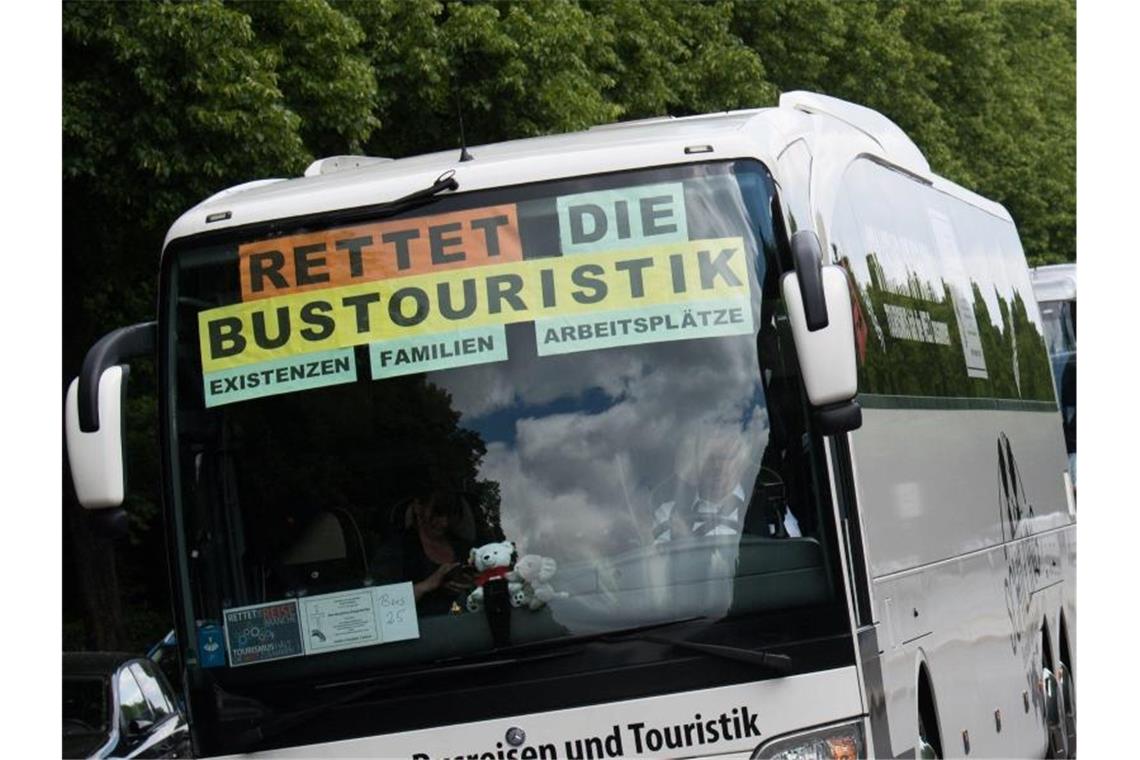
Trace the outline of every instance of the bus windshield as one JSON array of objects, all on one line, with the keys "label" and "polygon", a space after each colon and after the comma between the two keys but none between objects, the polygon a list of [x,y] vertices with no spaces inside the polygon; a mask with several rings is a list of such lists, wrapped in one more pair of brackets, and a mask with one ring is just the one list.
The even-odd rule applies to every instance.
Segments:
[{"label": "bus windshield", "polygon": [[[288,712],[318,699],[306,688],[483,659],[498,652],[690,619],[743,623],[709,627],[704,640],[758,647],[741,632],[763,630],[768,644],[836,635],[847,624],[819,438],[810,431],[779,298],[771,177],[756,161],[721,161],[585,177],[443,196],[395,216],[315,217],[169,253],[165,316],[173,513],[184,538],[184,593],[201,676],[222,692],[247,696],[262,714]],[[616,689],[659,691],[758,677],[739,665],[720,664],[642,682],[642,670]],[[613,656],[588,649],[536,666],[578,674],[619,667]],[[524,702],[525,688],[514,686],[514,707],[472,706],[471,710],[516,710],[592,699],[570,688]],[[681,655],[660,645],[622,654],[620,666],[655,666]],[[397,691],[447,692],[473,673],[434,683],[414,678]],[[442,721],[419,713],[396,728]]]}]

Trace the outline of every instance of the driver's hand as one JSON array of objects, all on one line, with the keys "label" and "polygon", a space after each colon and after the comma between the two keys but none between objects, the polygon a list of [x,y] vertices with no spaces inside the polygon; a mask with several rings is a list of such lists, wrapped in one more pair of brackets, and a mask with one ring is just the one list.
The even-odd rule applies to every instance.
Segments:
[{"label": "driver's hand", "polygon": [[468,572],[460,572],[455,574],[444,583],[444,587],[451,592],[458,594],[464,594],[471,590],[474,586],[474,577]]},{"label": "driver's hand", "polygon": [[455,568],[459,566],[459,562],[450,562],[441,565],[421,583],[424,591],[435,591],[444,585],[444,577]]}]

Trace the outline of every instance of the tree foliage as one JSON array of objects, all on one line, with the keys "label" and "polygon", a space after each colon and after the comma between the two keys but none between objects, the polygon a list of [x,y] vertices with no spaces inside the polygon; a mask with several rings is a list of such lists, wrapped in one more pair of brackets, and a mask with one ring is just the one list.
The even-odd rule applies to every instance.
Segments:
[{"label": "tree foliage", "polygon": [[925,153],[933,170],[1008,207],[1018,225],[1027,256],[1035,263],[1075,260],[1075,5],[1065,0],[945,0],[936,3],[911,0],[776,0],[760,3],[737,3],[734,26],[750,49],[757,51],[780,90],[808,89],[827,93],[877,109],[899,124]]},{"label": "tree foliage", "polygon": [[[297,175],[313,157],[360,151],[394,157],[457,147],[460,110],[469,144],[574,130],[614,120],[775,104],[779,92],[807,88],[862,103],[887,114],[914,138],[935,171],[1008,206],[1018,224],[1027,255],[1036,263],[1075,259],[1075,8],[1073,0],[763,0],[571,0],[464,2],[428,0],[257,0],[123,3],[66,2],[63,15],[64,380],[75,374],[87,346],[114,327],[154,317],[157,255],[168,225],[183,211],[214,192],[249,179]],[[145,491],[130,503],[138,530],[155,530],[157,464],[133,469]],[[155,402],[144,371],[141,408],[132,408],[133,446],[147,448],[154,439],[140,433]]]}]

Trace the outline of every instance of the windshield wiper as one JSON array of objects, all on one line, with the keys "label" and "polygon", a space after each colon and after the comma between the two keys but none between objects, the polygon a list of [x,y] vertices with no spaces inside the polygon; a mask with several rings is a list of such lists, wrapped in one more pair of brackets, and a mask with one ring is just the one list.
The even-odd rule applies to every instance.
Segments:
[{"label": "windshield wiper", "polygon": [[681,624],[698,620],[712,620],[698,617],[679,620],[661,625],[613,632],[602,638],[606,641],[617,642],[631,639],[648,641],[713,656],[737,661],[767,669],[781,676],[790,674],[794,668],[793,658],[788,655],[729,645],[697,642],[686,639],[677,639],[656,635],[653,631],[667,627],[679,627]]},{"label": "windshield wiper", "polygon": [[781,676],[790,674],[794,668],[793,658],[788,655],[762,651],[727,645],[700,643],[687,640],[679,640],[653,635],[642,634],[632,637],[696,652],[741,662],[767,669]]},{"label": "windshield wiper", "polygon": [[456,190],[460,187],[454,176],[456,170],[452,169],[445,172],[430,186],[384,204],[386,206],[399,207],[416,205],[420,202],[429,200],[444,190]]},{"label": "windshield wiper", "polygon": [[435,664],[442,664],[461,659],[466,663],[477,664],[482,661],[496,662],[503,655],[519,655],[534,656],[529,653],[555,648],[562,648],[569,645],[599,641],[607,641],[616,636],[634,636],[652,631],[682,627],[688,624],[698,622],[712,623],[715,619],[704,616],[695,616],[621,629],[610,629],[541,640],[492,650],[486,653],[484,657],[474,661],[469,657],[438,660]]}]

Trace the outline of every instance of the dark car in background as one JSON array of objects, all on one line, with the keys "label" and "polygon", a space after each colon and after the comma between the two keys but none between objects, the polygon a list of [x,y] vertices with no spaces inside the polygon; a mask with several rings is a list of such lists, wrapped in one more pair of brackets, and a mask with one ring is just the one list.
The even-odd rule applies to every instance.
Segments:
[{"label": "dark car in background", "polygon": [[63,654],[63,719],[62,756],[66,758],[139,758],[186,757],[191,754],[188,724],[164,675],[151,661],[133,654],[119,653],[86,652]]}]

